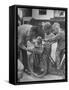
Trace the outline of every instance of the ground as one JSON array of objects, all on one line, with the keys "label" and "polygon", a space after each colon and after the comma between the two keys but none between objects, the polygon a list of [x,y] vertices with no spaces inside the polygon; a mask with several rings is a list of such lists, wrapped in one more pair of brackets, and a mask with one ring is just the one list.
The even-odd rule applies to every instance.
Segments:
[{"label": "ground", "polygon": [[64,77],[59,75],[56,75],[48,74],[41,78],[38,78],[31,75],[29,75],[25,73],[24,72],[22,79],[21,77],[20,82],[32,81],[36,81],[49,80],[59,80],[64,79]]}]

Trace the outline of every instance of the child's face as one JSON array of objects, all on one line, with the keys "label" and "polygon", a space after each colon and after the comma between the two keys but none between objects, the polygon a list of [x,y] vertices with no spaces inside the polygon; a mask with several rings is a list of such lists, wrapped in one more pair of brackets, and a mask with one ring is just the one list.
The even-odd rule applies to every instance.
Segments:
[{"label": "child's face", "polygon": [[42,44],[42,40],[37,40],[37,44],[39,45]]}]

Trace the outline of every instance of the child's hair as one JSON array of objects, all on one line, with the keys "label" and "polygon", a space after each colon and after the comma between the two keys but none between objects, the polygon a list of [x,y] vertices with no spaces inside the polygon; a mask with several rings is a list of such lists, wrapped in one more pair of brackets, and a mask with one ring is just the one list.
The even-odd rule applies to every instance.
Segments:
[{"label": "child's hair", "polygon": [[49,34],[51,31],[51,23],[50,22],[46,22],[43,24],[43,28],[45,32],[45,33]]}]

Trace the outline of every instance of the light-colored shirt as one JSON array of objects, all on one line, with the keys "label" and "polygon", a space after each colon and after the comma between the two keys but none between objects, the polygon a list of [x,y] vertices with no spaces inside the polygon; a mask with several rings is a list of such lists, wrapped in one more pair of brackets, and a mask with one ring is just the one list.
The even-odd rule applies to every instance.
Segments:
[{"label": "light-colored shirt", "polygon": [[60,31],[60,32],[50,39],[49,41],[53,42],[57,42],[57,49],[64,49],[65,47],[65,32],[64,31]]}]

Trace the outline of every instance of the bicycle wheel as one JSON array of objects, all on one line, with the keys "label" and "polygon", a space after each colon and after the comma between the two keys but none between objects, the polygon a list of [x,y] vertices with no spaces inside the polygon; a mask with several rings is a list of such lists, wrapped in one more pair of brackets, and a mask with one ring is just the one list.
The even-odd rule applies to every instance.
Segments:
[{"label": "bicycle wheel", "polygon": [[32,53],[29,58],[28,62],[28,66],[32,76],[33,75],[36,77],[40,77],[38,78],[45,76],[43,75],[47,74],[47,56],[46,55],[42,55],[41,57],[41,55],[39,56],[38,54]]},{"label": "bicycle wheel", "polygon": [[60,71],[61,69],[64,76],[65,74],[65,60],[64,60],[60,69]]}]

